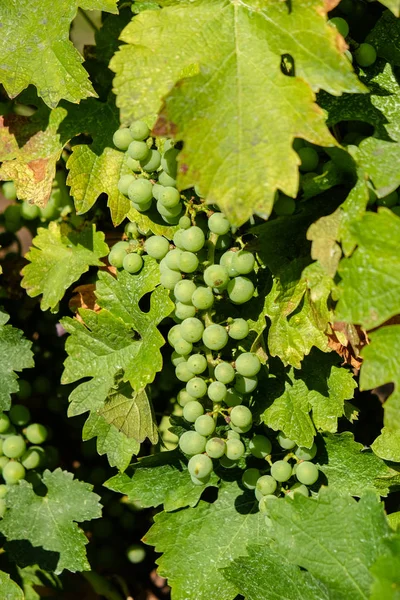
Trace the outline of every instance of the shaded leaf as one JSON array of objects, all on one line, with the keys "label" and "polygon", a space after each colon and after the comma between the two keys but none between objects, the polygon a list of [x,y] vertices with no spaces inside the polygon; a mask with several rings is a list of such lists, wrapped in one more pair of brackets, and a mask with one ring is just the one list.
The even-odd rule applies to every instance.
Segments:
[{"label": "shaded leaf", "polygon": [[370,571],[373,577],[370,600],[398,600],[400,593],[400,536],[397,536],[392,539],[386,541],[388,552],[386,555],[379,557],[375,563],[371,567]]},{"label": "shaded leaf", "polygon": [[10,579],[10,576],[2,571],[0,571],[0,587],[2,596],[2,600],[24,600],[24,595],[21,589],[15,582]]}]

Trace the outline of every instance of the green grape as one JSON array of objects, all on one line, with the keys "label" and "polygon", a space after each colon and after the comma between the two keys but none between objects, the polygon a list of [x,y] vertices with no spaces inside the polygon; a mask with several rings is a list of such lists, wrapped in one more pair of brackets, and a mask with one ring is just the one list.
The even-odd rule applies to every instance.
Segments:
[{"label": "green grape", "polygon": [[[190,303],[193,295],[196,290],[196,286],[194,282],[190,280],[182,280],[177,283],[174,289],[174,295],[177,300],[184,303]],[[175,249],[167,255],[167,260],[169,255],[176,251]]]},{"label": "green grape", "polygon": [[146,556],[146,551],[145,549],[142,545],[138,544],[132,544],[127,548],[126,552],[126,556],[129,562],[133,564],[137,564],[142,563]]},{"label": "green grape", "polygon": [[231,388],[227,390],[227,394],[225,398],[225,404],[229,407],[233,407],[242,404],[243,400],[243,396],[239,393],[233,388]]},{"label": "green grape", "polygon": [[236,369],[239,374],[247,377],[251,377],[257,375],[260,370],[261,366],[260,360],[256,354],[248,352],[239,355],[235,363]]},{"label": "green grape", "polygon": [[295,455],[299,460],[308,461],[312,460],[316,455],[317,451],[317,447],[315,443],[313,443],[312,447],[309,449],[302,447],[298,447],[295,451]]},{"label": "green grape", "polygon": [[48,436],[48,432],[47,428],[43,425],[35,423],[28,425],[25,431],[25,435],[28,441],[33,444],[40,444],[45,442]]},{"label": "green grape", "polygon": [[118,189],[123,195],[127,196],[129,187],[136,179],[133,175],[124,175],[119,179],[118,184]]},{"label": "green grape", "polygon": [[378,198],[377,201],[377,205],[380,206],[384,206],[388,208],[391,208],[397,204],[399,199],[396,190],[388,195],[382,198]]},{"label": "green grape", "polygon": [[142,141],[138,141],[134,140],[129,145],[127,150],[127,154],[132,158],[139,161],[145,161],[150,154],[150,152],[146,142]]},{"label": "green grape", "polygon": [[201,479],[208,477],[211,473],[213,469],[213,465],[212,461],[208,455],[204,454],[198,454],[191,457],[188,464],[188,470],[191,476]]},{"label": "green grape", "polygon": [[179,272],[168,269],[165,270],[165,271],[161,273],[160,280],[160,282],[166,289],[173,290],[178,282],[182,279],[182,275]]},{"label": "green grape", "polygon": [[309,495],[309,492],[307,487],[299,482],[293,484],[287,494],[289,497],[293,498],[295,494],[300,494],[306,497],[310,496]]},{"label": "green grape", "polygon": [[203,230],[196,226],[192,226],[187,229],[182,231],[182,242],[185,250],[192,252],[197,252],[203,248],[205,242],[205,238]]},{"label": "green grape", "polygon": [[28,381],[23,379],[19,379],[18,381],[19,389],[17,393],[16,394],[19,400],[27,400],[32,394],[32,389],[31,385]]},{"label": "green grape", "polygon": [[255,434],[249,443],[249,449],[252,455],[257,458],[262,459],[269,455],[272,449],[272,445],[269,439],[265,436],[259,434]]},{"label": "green grape", "polygon": [[250,377],[245,377],[241,375],[236,375],[234,387],[239,393],[244,394],[248,394],[254,391],[258,384],[258,380],[256,376]]},{"label": "green grape", "polygon": [[171,177],[175,179],[177,174],[177,156],[180,151],[174,148],[169,148],[163,155],[161,161],[161,166],[163,170]]},{"label": "green grape", "polygon": [[175,369],[175,374],[178,380],[179,380],[186,383],[187,382],[194,377],[194,373],[192,372],[188,366],[187,362],[183,362],[183,363],[178,364]]},{"label": "green grape", "polygon": [[255,260],[254,255],[250,252],[244,250],[240,250],[239,252],[234,253],[232,258],[231,267],[240,275],[245,275],[250,273],[254,270]]},{"label": "green grape", "polygon": [[235,340],[241,340],[248,336],[249,331],[249,327],[246,320],[242,318],[235,318],[229,326],[228,333],[229,337]]},{"label": "green grape", "polygon": [[179,260],[179,268],[182,272],[187,273],[192,273],[196,271],[198,267],[199,261],[196,255],[191,252],[185,251],[180,254]]},{"label": "green grape", "polygon": [[0,484],[0,499],[4,499],[6,496],[8,489],[6,485],[4,484]]},{"label": "green grape", "polygon": [[245,446],[241,440],[233,439],[228,439],[226,443],[225,453],[227,457],[231,460],[239,460],[244,454],[245,450]]},{"label": "green grape", "polygon": [[184,230],[180,229],[178,229],[175,233],[173,238],[173,242],[175,246],[183,250],[185,249],[183,243],[182,237],[184,233]]},{"label": "green grape", "polygon": [[160,184],[164,187],[175,187],[176,185],[176,179],[175,179],[169,175],[164,171],[162,171],[159,175],[158,180]]},{"label": "green grape", "polygon": [[140,173],[142,170],[140,162],[128,156],[126,156],[125,161],[126,166],[131,170],[136,173]]},{"label": "green grape", "polygon": [[283,460],[280,460],[273,463],[271,467],[271,474],[274,479],[279,482],[284,482],[288,480],[292,475],[292,469],[291,465],[287,462]]},{"label": "green grape", "polygon": [[177,271],[179,271],[179,258],[183,251],[177,248],[176,248],[174,249],[169,251],[166,256],[165,259],[165,263],[169,269]]},{"label": "green grape", "polygon": [[263,475],[257,480],[256,485],[257,490],[262,496],[271,495],[276,491],[277,485],[277,480],[270,475]]},{"label": "green grape", "polygon": [[206,394],[207,390],[207,385],[203,378],[195,377],[189,381],[186,385],[186,389],[188,393],[192,396],[196,398],[202,398]]},{"label": "green grape", "polygon": [[226,362],[221,362],[215,367],[214,374],[215,378],[220,382],[224,384],[230,383],[234,380],[235,376],[235,371],[231,364]]},{"label": "green grape", "polygon": [[21,217],[20,205],[14,204],[16,205],[8,205],[4,212],[5,226],[7,231],[13,233],[17,232],[22,226]]},{"label": "green grape", "polygon": [[245,406],[241,405],[232,408],[230,415],[231,421],[235,426],[242,428],[252,424],[252,414],[249,408]]},{"label": "green grape", "polygon": [[129,130],[130,134],[133,139],[139,141],[145,140],[150,134],[150,130],[147,125],[144,121],[139,120],[134,122],[130,125]]},{"label": "green grape", "polygon": [[214,437],[207,441],[205,449],[207,454],[213,459],[217,459],[222,457],[225,453],[225,448],[226,442],[222,438]]},{"label": "green grape", "polygon": [[239,274],[232,266],[233,259],[236,252],[236,251],[229,250],[222,255],[220,259],[220,265],[224,267],[230,277],[238,276]]},{"label": "green grape", "polygon": [[175,351],[173,351],[171,355],[171,361],[174,367],[175,366],[176,368],[177,365],[181,363],[186,362],[186,357],[179,354]]},{"label": "green grape", "polygon": [[21,427],[27,425],[31,419],[31,415],[29,409],[22,405],[13,405],[9,412],[9,418],[13,424]]},{"label": "green grape", "polygon": [[242,477],[242,484],[248,489],[252,490],[256,488],[256,486],[257,482],[260,477],[260,472],[258,469],[254,468],[249,468],[244,471]]},{"label": "green grape", "polygon": [[194,317],[196,313],[196,310],[194,306],[180,302],[175,303],[175,316],[182,321],[188,318]]},{"label": "green grape", "polygon": [[227,344],[228,340],[228,335],[225,328],[221,326],[216,324],[212,324],[205,328],[203,334],[202,339],[204,344],[208,349],[216,351],[220,350]]},{"label": "green grape", "polygon": [[182,229],[188,229],[191,225],[191,221],[189,217],[187,216],[182,216],[179,221],[179,227]]},{"label": "green grape", "polygon": [[317,480],[319,476],[319,472],[318,469],[314,463],[308,461],[304,461],[297,465],[296,472],[296,477],[301,484],[308,485],[313,485]]},{"label": "green grape", "polygon": [[223,235],[227,233],[230,229],[230,224],[226,217],[221,213],[214,213],[209,217],[208,222],[208,227],[211,232],[219,235]]},{"label": "green grape", "polygon": [[164,217],[172,218],[177,217],[179,216],[182,210],[182,205],[183,204],[179,203],[175,206],[170,208],[163,205],[159,199],[157,202],[157,211]]},{"label": "green grape", "polygon": [[356,50],[354,54],[356,60],[358,64],[362,67],[367,67],[371,66],[376,62],[377,54],[375,48],[371,45],[367,43],[362,43]]},{"label": "green grape", "polygon": [[42,447],[36,446],[31,446],[23,455],[21,458],[21,462],[25,469],[35,469],[39,467],[44,461],[45,457],[45,453]]},{"label": "green grape", "polygon": [[277,435],[277,440],[279,444],[283,449],[288,450],[293,449],[296,445],[296,443],[288,438],[282,433],[284,432],[279,432],[278,437]]},{"label": "green grape", "polygon": [[143,213],[148,211],[151,207],[152,205],[152,201],[150,200],[149,202],[145,203],[139,204],[135,202],[131,202],[133,208],[139,212]]},{"label": "green grape", "polygon": [[225,455],[226,456],[221,457],[219,462],[222,467],[227,469],[235,467],[237,463],[234,461],[230,459]]},{"label": "green grape", "polygon": [[181,450],[184,454],[191,455],[195,455],[204,452],[206,445],[206,438],[198,433],[197,431],[191,431],[187,431],[182,434],[179,440],[179,446]]},{"label": "green grape", "polygon": [[161,154],[156,149],[151,149],[148,154],[146,158],[140,161],[141,167],[142,165],[143,170],[150,173],[157,170],[160,166],[161,162]]},{"label": "green grape", "polygon": [[123,260],[123,265],[124,270],[132,274],[139,272],[143,266],[143,260],[141,256],[135,253],[129,253],[131,254],[126,254]]},{"label": "green grape", "polygon": [[25,477],[25,469],[21,463],[14,461],[10,461],[3,467],[2,474],[4,480],[7,485],[13,485]]},{"label": "green grape", "polygon": [[138,229],[137,224],[129,221],[125,226],[124,231],[127,236],[135,239],[139,237],[140,235]]},{"label": "green grape", "polygon": [[296,206],[295,200],[292,198],[283,194],[279,194],[274,204],[274,210],[277,216],[290,216],[295,212]]},{"label": "green grape", "polygon": [[23,437],[19,435],[11,435],[4,440],[2,450],[4,455],[9,458],[17,458],[21,457],[24,453],[26,449],[26,445]]},{"label": "green grape", "polygon": [[126,151],[133,139],[129,129],[127,128],[123,128],[116,131],[113,136],[113,142],[116,147],[120,150]]},{"label": "green grape", "polygon": [[194,427],[197,432],[201,435],[207,437],[213,434],[215,430],[216,423],[211,415],[204,414],[206,415],[200,415],[195,421]]},{"label": "green grape", "polygon": [[203,486],[209,481],[210,477],[210,475],[206,476],[208,477],[199,478],[195,477],[196,476],[191,475],[191,480],[194,485]]},{"label": "green grape", "polygon": [[168,253],[169,249],[169,241],[162,236],[154,235],[146,239],[144,246],[145,251],[152,257],[160,261]]},{"label": "green grape", "polygon": [[47,377],[43,376],[40,376],[36,377],[33,383],[33,387],[35,392],[39,394],[46,394],[50,393],[51,389],[51,383]]},{"label": "green grape", "polygon": [[165,186],[162,190],[159,195],[159,200],[161,204],[168,208],[172,208],[176,206],[180,205],[180,194],[178,190],[174,187],[170,186]]},{"label": "green grape", "polygon": [[193,293],[191,300],[193,305],[199,310],[207,310],[213,306],[214,300],[214,295],[211,288],[207,287],[199,286]]},{"label": "green grape", "polygon": [[182,407],[183,407],[190,402],[195,400],[195,398],[190,395],[186,390],[187,389],[183,389],[178,392],[177,398],[178,404]]},{"label": "green grape", "polygon": [[[173,348],[179,339],[181,339],[180,329],[180,325],[174,325],[169,331],[167,336],[168,342]],[[181,354],[183,353],[178,353]]]},{"label": "green grape", "polygon": [[346,38],[349,32],[349,26],[346,20],[340,17],[335,17],[331,19],[329,19],[328,24],[332,26],[337,29],[338,32],[345,38]]},{"label": "green grape", "polygon": [[129,249],[129,242],[120,242],[114,245],[110,252],[108,256],[108,260],[111,266],[118,268],[122,268],[124,259]]},{"label": "green grape", "polygon": [[251,424],[246,427],[239,427],[235,426],[231,421],[230,426],[231,430],[240,435],[247,433],[252,427],[252,424]]},{"label": "green grape", "polygon": [[209,386],[207,392],[209,398],[214,402],[221,402],[225,399],[227,392],[226,386],[222,382],[214,381]]},{"label": "green grape", "polygon": [[178,224],[179,218],[179,214],[176,216],[169,216],[161,215],[162,220],[166,223],[170,225],[176,226]]},{"label": "green grape", "polygon": [[8,458],[4,456],[0,456],[0,472],[1,474],[4,467],[9,461],[9,459]]},{"label": "green grape", "polygon": [[187,362],[188,366],[193,373],[197,375],[202,373],[206,370],[207,366],[207,361],[204,355],[200,354],[194,354],[189,357]]},{"label": "green grape", "polygon": [[229,281],[229,277],[228,272],[224,266],[220,265],[211,265],[205,269],[203,276],[206,285],[212,288],[223,289],[228,285]]},{"label": "green grape", "polygon": [[318,165],[319,161],[319,156],[315,149],[310,147],[305,147],[298,150],[298,155],[301,161],[300,167],[300,171],[307,172],[314,171]]},{"label": "green grape", "polygon": [[0,519],[3,518],[7,509],[6,502],[5,500],[0,498]]},{"label": "green grape", "polygon": [[5,198],[10,201],[15,201],[17,197],[15,185],[13,181],[8,181],[3,183],[1,190],[2,193]]},{"label": "green grape", "polygon": [[136,204],[141,205],[147,204],[152,201],[153,194],[152,190],[153,186],[149,180],[142,178],[137,178],[129,185],[128,190],[128,196],[130,200]]},{"label": "green grape", "polygon": [[157,200],[159,200],[159,197],[163,189],[163,186],[162,186],[157,183],[155,183],[154,185],[153,183],[152,193],[153,197]]},{"label": "green grape", "polygon": [[188,342],[195,343],[201,340],[203,334],[204,328],[203,322],[196,318],[189,318],[184,320],[181,324],[180,335],[181,333],[182,338]]},{"label": "green grape", "polygon": [[227,286],[227,289],[230,300],[235,304],[242,304],[248,301],[253,297],[254,293],[254,286],[252,282],[247,277],[237,276],[230,280]]},{"label": "green grape", "polygon": [[240,435],[239,433],[232,430],[228,430],[226,433],[227,439],[241,439]]},{"label": "green grape", "polygon": [[22,218],[29,221],[34,220],[40,216],[40,210],[38,206],[34,204],[25,201],[21,204],[20,209],[20,213]]},{"label": "green grape", "polygon": [[175,343],[174,348],[176,352],[183,355],[187,355],[191,353],[193,348],[193,345],[182,338],[179,338]]}]

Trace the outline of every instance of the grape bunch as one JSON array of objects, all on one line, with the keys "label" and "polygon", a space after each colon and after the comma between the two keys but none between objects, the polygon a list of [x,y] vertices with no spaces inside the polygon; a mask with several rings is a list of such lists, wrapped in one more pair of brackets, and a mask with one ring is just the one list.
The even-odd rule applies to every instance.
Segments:
[{"label": "grape bunch", "polygon": [[14,485],[23,479],[34,482],[38,472],[46,466],[47,460],[45,449],[41,446],[46,440],[48,436],[48,431],[44,425],[37,423],[30,423],[31,417],[29,409],[22,405],[14,405],[8,413],[0,413],[0,478],[5,482],[0,484],[0,519],[4,516],[6,509],[6,503],[5,499],[9,486]]}]

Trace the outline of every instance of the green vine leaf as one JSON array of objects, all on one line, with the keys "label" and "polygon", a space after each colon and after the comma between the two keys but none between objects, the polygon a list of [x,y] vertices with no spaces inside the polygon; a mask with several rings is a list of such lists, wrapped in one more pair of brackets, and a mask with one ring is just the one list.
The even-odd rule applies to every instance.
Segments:
[{"label": "green vine leaf", "polygon": [[373,579],[370,600],[381,600],[384,598],[388,600],[396,600],[400,586],[400,536],[396,536],[391,539],[386,541],[387,549],[387,554],[378,558],[374,564],[370,569]]},{"label": "green vine leaf", "polygon": [[10,579],[10,576],[6,573],[0,570],[0,587],[3,599],[4,600],[24,600],[24,595],[21,589],[14,581]]}]

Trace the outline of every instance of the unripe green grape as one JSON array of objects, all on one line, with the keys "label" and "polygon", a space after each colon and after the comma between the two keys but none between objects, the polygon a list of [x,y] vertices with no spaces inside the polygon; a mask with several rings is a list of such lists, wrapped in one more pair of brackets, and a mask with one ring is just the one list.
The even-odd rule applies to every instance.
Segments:
[{"label": "unripe green grape", "polygon": [[354,54],[356,60],[358,64],[362,67],[368,67],[373,65],[376,61],[377,55],[375,48],[371,45],[367,43],[362,43],[356,50]]},{"label": "unripe green grape", "polygon": [[258,384],[258,380],[257,376],[249,377],[245,377],[239,374],[235,377],[235,382],[234,386],[235,390],[242,394],[249,394],[253,392],[256,388]]},{"label": "unripe green grape", "polygon": [[277,438],[277,440],[279,444],[283,449],[288,450],[293,449],[296,445],[296,443],[288,438],[282,433],[284,432],[279,432]]},{"label": "unripe green grape", "polygon": [[169,241],[162,236],[155,235],[150,237],[145,241],[144,248],[147,253],[152,257],[160,261],[168,253],[169,249]]},{"label": "unripe green grape", "polygon": [[228,336],[235,340],[241,340],[248,336],[249,331],[249,327],[247,321],[242,318],[237,318],[229,325],[228,332]]},{"label": "unripe green grape", "polygon": [[211,265],[205,269],[203,276],[206,285],[212,288],[223,289],[228,285],[229,281],[229,276],[227,271],[225,267],[221,265]]},{"label": "unripe green grape", "polygon": [[159,183],[155,183],[154,185],[153,183],[152,193],[153,197],[157,200],[159,200],[159,197],[163,189],[163,186],[158,184]]},{"label": "unripe green grape", "polygon": [[261,366],[260,360],[256,354],[248,352],[246,352],[239,355],[235,362],[236,369],[239,374],[248,377],[252,377],[258,374],[260,370]]},{"label": "unripe green grape", "polygon": [[33,423],[28,426],[25,431],[25,435],[29,442],[33,444],[40,444],[45,442],[48,436],[48,432],[47,428],[43,425],[37,423]]},{"label": "unripe green grape", "polygon": [[[191,303],[191,301],[193,294],[196,290],[196,286],[194,282],[190,280],[182,280],[175,285],[174,291],[174,295],[177,300],[186,304]],[[170,254],[176,251],[171,251]]]},{"label": "unripe green grape", "polygon": [[23,437],[19,435],[11,435],[4,440],[2,450],[4,455],[9,458],[17,458],[21,457],[24,453],[26,449],[26,445]]},{"label": "unripe green grape", "polygon": [[34,204],[25,201],[21,204],[20,209],[20,213],[22,218],[29,221],[38,218],[40,215],[40,210],[38,206]]},{"label": "unripe green grape", "polygon": [[187,355],[191,353],[193,348],[193,347],[192,343],[188,342],[182,338],[180,337],[175,343],[174,348],[176,352],[183,355]]},{"label": "unripe green grape", "polygon": [[195,343],[201,340],[204,330],[204,326],[201,320],[193,317],[184,320],[181,324],[180,335],[188,342]]},{"label": "unripe green grape", "polygon": [[5,456],[0,456],[0,472],[1,474],[4,467],[9,461],[9,459]]},{"label": "unripe green grape", "polygon": [[178,224],[179,220],[179,214],[176,216],[170,217],[163,215],[161,215],[162,220],[169,225],[171,225],[175,226]]},{"label": "unripe green grape", "polygon": [[175,179],[169,175],[164,171],[163,171],[159,174],[158,179],[159,183],[164,187],[175,187],[176,185],[176,179]]},{"label": "unripe green grape", "polygon": [[199,310],[207,310],[213,306],[214,300],[214,295],[212,289],[208,287],[199,286],[193,293],[191,300],[193,305]]},{"label": "unripe green grape", "polygon": [[204,454],[198,454],[191,457],[188,464],[188,470],[191,476],[201,479],[208,477],[211,473],[213,469],[213,465],[212,461],[208,455]]},{"label": "unripe green grape", "polygon": [[226,442],[222,438],[214,437],[207,441],[205,449],[207,454],[213,459],[217,459],[222,457],[225,453],[225,448]]},{"label": "unripe green grape", "polygon": [[240,275],[245,275],[250,273],[254,270],[255,260],[254,255],[250,252],[244,250],[240,250],[240,251],[233,254],[231,265],[234,270]]},{"label": "unripe green grape", "polygon": [[139,272],[143,266],[143,260],[141,256],[135,253],[129,253],[131,254],[126,254],[123,260],[123,265],[124,270],[132,274]]},{"label": "unripe green grape", "polygon": [[226,443],[225,453],[227,457],[231,460],[239,460],[244,454],[245,450],[245,446],[241,440],[233,439],[228,439]]},{"label": "unripe green grape", "polygon": [[186,389],[188,393],[192,396],[196,398],[202,398],[206,394],[207,390],[207,385],[203,378],[195,377],[189,381],[186,385]]},{"label": "unripe green grape", "polygon": [[231,364],[225,362],[221,362],[215,367],[214,374],[215,378],[220,382],[224,384],[230,383],[234,380],[235,376],[235,371]]},{"label": "unripe green grape", "polygon": [[21,463],[14,461],[10,461],[2,468],[2,475],[4,480],[7,485],[13,485],[25,477],[25,469]]},{"label": "unripe green grape", "polygon": [[124,175],[122,176],[121,176],[118,182],[118,189],[123,195],[127,196],[129,187],[136,179],[133,175]]},{"label": "unripe green grape", "polygon": [[196,226],[192,226],[187,229],[182,231],[182,242],[185,250],[192,252],[197,252],[203,248],[205,242],[205,238],[203,230]]},{"label": "unripe green grape", "polygon": [[159,200],[164,206],[168,208],[172,208],[180,204],[180,194],[178,190],[174,187],[170,186],[165,186],[161,191],[159,195]]},{"label": "unripe green grape", "polygon": [[234,461],[230,459],[225,455],[226,456],[221,457],[219,462],[222,467],[227,469],[235,467],[237,463]]},{"label": "unripe green grape", "polygon": [[182,279],[182,276],[180,272],[169,270],[171,269],[166,269],[165,271],[161,273],[160,279],[160,283],[167,289],[173,290],[178,282]]},{"label": "unripe green grape", "polygon": [[128,128],[121,128],[114,133],[113,138],[113,143],[119,150],[126,151],[133,140],[132,136]]},{"label": "unripe green grape", "polygon": [[125,162],[126,166],[131,170],[136,173],[140,173],[142,170],[140,162],[126,155]]},{"label": "unripe green grape", "polygon": [[175,148],[171,148],[164,152],[161,161],[161,165],[163,170],[171,177],[175,179],[177,174],[177,155],[179,154],[179,150]]},{"label": "unripe green grape", "polygon": [[145,122],[140,120],[136,120],[130,125],[129,130],[131,136],[133,140],[141,141],[146,139],[150,134],[150,130]]},{"label": "unripe green grape", "polygon": [[221,213],[213,213],[208,220],[208,227],[210,231],[214,233],[219,235],[223,235],[227,233],[230,229],[230,224],[226,217]]},{"label": "unripe green grape", "polygon": [[207,476],[202,478],[194,477],[196,476],[191,475],[191,480],[194,485],[203,486],[208,483],[209,479],[210,479],[210,475]]},{"label": "unripe green grape", "polygon": [[182,237],[184,233],[184,230],[180,229],[178,229],[175,233],[173,238],[173,242],[175,246],[183,250],[185,249],[183,243]]},{"label": "unripe green grape", "polygon": [[335,17],[331,19],[329,19],[328,24],[332,26],[337,29],[338,32],[345,38],[346,38],[349,32],[349,26],[346,20],[340,17]]},{"label": "unripe green grape", "polygon": [[[174,249],[169,251],[165,257],[165,262],[168,268],[172,270],[179,271],[179,258],[182,253],[182,250],[181,250],[177,248]],[[176,298],[181,301],[180,298]]]},{"label": "unripe green grape", "polygon": [[318,165],[319,161],[319,156],[315,149],[310,147],[305,147],[298,150],[298,155],[301,161],[300,167],[300,171],[306,172],[314,171]]},{"label": "unripe green grape", "polygon": [[201,403],[196,400],[188,403],[183,407],[183,416],[189,423],[194,423],[198,417],[204,414],[204,409]]},{"label": "unripe green grape", "polygon": [[0,413],[0,434],[6,432],[10,425],[10,421],[9,417],[5,414],[4,413]]},{"label": "unripe green grape", "polygon": [[174,367],[175,366],[176,368],[177,365],[181,363],[186,362],[187,358],[186,357],[179,354],[175,351],[173,351],[171,355],[171,361]]},{"label": "unripe green grape", "polygon": [[214,402],[221,402],[225,399],[227,392],[226,386],[222,382],[214,381],[208,387],[207,393],[209,398]]},{"label": "unripe green grape", "polygon": [[54,219],[59,216],[59,203],[61,199],[61,194],[60,190],[55,189],[52,193],[50,198],[45,207],[40,209],[40,214],[41,218],[49,221]]},{"label": "unripe green grape", "polygon": [[260,472],[258,469],[254,468],[249,468],[244,471],[242,477],[242,484],[248,489],[252,490],[256,488],[256,486],[257,482],[260,477]]},{"label": "unripe green grape", "polygon": [[269,475],[262,475],[256,483],[256,488],[261,495],[264,496],[273,494],[276,490],[277,486],[277,482],[275,478]]},{"label": "unripe green grape", "polygon": [[238,427],[246,427],[252,423],[252,414],[249,408],[242,405],[240,405],[233,408],[230,413],[231,422]]},{"label": "unripe green grape", "polygon": [[179,203],[175,206],[169,208],[165,206],[158,200],[156,205],[158,213],[164,217],[170,218],[174,218],[179,216],[182,210],[182,205],[183,204]]},{"label": "unripe green grape", "polygon": [[179,319],[184,320],[188,318],[194,317],[196,313],[196,310],[194,306],[180,302],[177,302],[175,306],[175,316]]},{"label": "unripe green grape", "polygon": [[227,390],[227,394],[225,398],[225,404],[229,407],[233,407],[242,404],[243,400],[243,396],[233,388],[231,388]]},{"label": "unripe green grape", "polygon": [[178,380],[179,380],[186,383],[187,382],[194,377],[194,373],[192,372],[188,366],[187,362],[183,362],[183,363],[178,364],[175,369],[175,374]]},{"label": "unripe green grape", "polygon": [[399,199],[396,190],[388,195],[382,198],[378,198],[376,202],[378,206],[384,206],[388,208],[391,208],[397,204]]},{"label": "unripe green grape", "polygon": [[129,562],[133,564],[137,564],[142,563],[146,556],[146,551],[144,547],[138,544],[134,544],[130,546],[129,546],[126,552],[126,556]]},{"label": "unripe green grape", "polygon": [[149,156],[150,152],[146,142],[133,140],[129,145],[127,150],[127,154],[132,158],[136,160],[141,161],[145,160]]},{"label": "unripe green grape", "polygon": [[6,485],[4,484],[0,484],[0,499],[4,499],[6,496],[8,489]]},{"label": "unripe green grape", "polygon": [[49,394],[51,390],[51,383],[49,379],[45,376],[37,376],[34,381],[33,384],[34,391],[39,394]]},{"label": "unripe green grape", "polygon": [[315,443],[314,442],[312,446],[310,449],[302,447],[298,447],[295,451],[295,455],[299,460],[308,461],[312,460],[316,455],[317,451],[317,447]]},{"label": "unripe green grape", "polygon": [[271,474],[274,479],[279,482],[284,482],[288,480],[292,475],[292,469],[291,465],[287,462],[283,460],[280,460],[273,463],[271,467]]},{"label": "unripe green grape", "polygon": [[26,425],[30,421],[31,417],[30,412],[28,408],[22,405],[13,405],[9,412],[9,417],[12,423],[21,427]]},{"label": "unripe green grape", "polygon": [[45,453],[43,448],[36,446],[32,446],[25,452],[21,458],[21,463],[25,469],[35,469],[39,467],[43,462],[45,458]]},{"label": "unripe green grape", "polygon": [[290,216],[295,212],[296,206],[295,200],[292,198],[283,194],[279,194],[274,204],[274,210],[277,216]]},{"label": "unripe green grape", "polygon": [[252,455],[259,459],[263,459],[271,453],[272,445],[268,438],[259,434],[255,434],[249,443],[249,449]]},{"label": "unripe green grape", "polygon": [[206,444],[206,438],[195,431],[185,431],[181,436],[179,440],[179,446],[182,452],[188,455],[195,455],[201,453],[205,450]]},{"label": "unripe green grape", "polygon": [[244,427],[240,427],[236,426],[231,422],[229,425],[230,427],[234,432],[239,434],[242,435],[248,432],[252,428],[252,424],[247,425],[249,426]]},{"label": "unripe green grape", "polygon": [[178,404],[182,407],[183,407],[190,402],[195,400],[195,398],[189,394],[186,390],[187,389],[183,389],[178,392],[177,398]]},{"label": "unripe green grape", "polygon": [[232,430],[228,430],[226,433],[227,440],[228,439],[241,439],[240,434],[237,432]]},{"label": "unripe green grape", "polygon": [[18,381],[19,389],[17,393],[16,394],[19,400],[27,400],[32,394],[32,389],[31,385],[28,381],[23,379],[19,379]]},{"label": "unripe green grape", "polygon": [[129,242],[122,242],[115,245],[111,250],[108,256],[108,260],[111,266],[118,268],[122,268],[124,259],[129,249]]},{"label": "unripe green grape", "polygon": [[229,277],[232,277],[240,275],[239,274],[233,267],[232,265],[234,256],[237,252],[229,250],[222,255],[220,259],[220,265],[224,267],[225,268],[227,272]]},{"label": "unripe green grape", "polygon": [[216,424],[212,416],[210,415],[200,415],[195,421],[194,427],[197,432],[201,435],[207,437],[213,434],[215,430]]},{"label": "unripe green grape", "polygon": [[4,499],[0,498],[0,519],[3,518],[7,509],[6,502]]},{"label": "unripe green grape", "polygon": [[161,162],[161,154],[156,149],[151,149],[145,159],[141,160],[140,163],[144,171],[150,173],[157,170],[160,166]]},{"label": "unripe green grape", "polygon": [[147,204],[152,201],[153,193],[152,189],[153,185],[149,180],[142,178],[137,178],[129,185],[128,190],[128,196],[131,201],[139,205]]},{"label": "unripe green grape", "polygon": [[297,465],[296,472],[296,477],[301,484],[308,485],[313,485],[317,480],[319,476],[319,471],[315,464],[308,461],[304,461]]},{"label": "unripe green grape", "polygon": [[289,497],[293,498],[295,494],[300,494],[306,497],[310,496],[309,495],[309,491],[307,487],[299,482],[293,484],[287,494]]},{"label": "unripe green grape", "polygon": [[227,286],[227,289],[230,300],[235,304],[242,304],[248,301],[253,297],[254,293],[254,286],[250,279],[242,276],[237,276],[230,280]]},{"label": "unripe green grape", "polygon": [[216,324],[212,324],[205,328],[202,336],[203,342],[208,349],[212,350],[217,351],[222,349],[227,344],[228,340],[228,335],[225,328],[221,326]]},{"label": "unripe green grape", "polygon": [[141,213],[147,212],[151,208],[152,204],[152,200],[148,201],[150,202],[139,204],[135,202],[131,202],[132,207],[136,210]]},{"label": "unripe green grape", "polygon": [[185,251],[180,254],[179,260],[179,268],[182,272],[187,273],[192,273],[196,271],[199,265],[199,261],[196,255],[191,252]]},{"label": "unripe green grape", "polygon": [[206,370],[207,366],[207,361],[204,355],[200,354],[194,354],[189,357],[187,362],[188,366],[193,373],[197,375],[202,373]]},{"label": "unripe green grape", "polygon": [[184,215],[184,216],[181,217],[179,221],[179,227],[182,229],[188,229],[191,225],[191,221],[189,217]]},{"label": "unripe green grape", "polygon": [[[176,342],[180,339],[181,339],[180,329],[180,325],[174,325],[169,331],[167,337],[168,343],[173,347],[174,347]],[[181,354],[183,353],[178,353]]]}]

